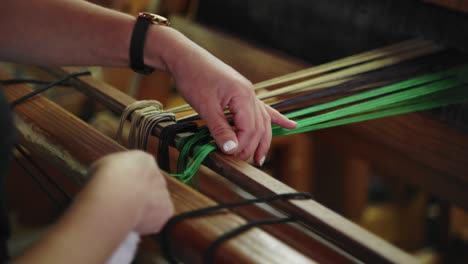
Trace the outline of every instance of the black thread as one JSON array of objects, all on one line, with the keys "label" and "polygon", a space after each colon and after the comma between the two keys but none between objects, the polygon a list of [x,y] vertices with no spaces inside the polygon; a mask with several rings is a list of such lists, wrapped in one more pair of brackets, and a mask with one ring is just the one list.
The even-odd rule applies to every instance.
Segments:
[{"label": "black thread", "polygon": [[27,167],[18,157],[14,156],[14,159],[27,175],[34,180],[42,191],[48,196],[51,201],[55,203],[58,207],[62,209],[66,207],[56,196],[51,193],[48,189],[34,173],[30,170]]},{"label": "black thread", "polygon": [[66,81],[72,78],[74,78],[85,75],[89,75],[92,73],[88,71],[83,71],[81,72],[72,73],[56,81],[50,83],[41,88],[38,89],[28,94],[17,99],[10,103],[10,107],[13,108],[17,105],[22,103],[35,96],[36,95],[44,92],[51,88],[61,84]]},{"label": "black thread", "polygon": [[236,228],[230,231],[225,233],[216,239],[210,244],[203,257],[203,263],[209,264],[214,263],[214,258],[217,250],[223,243],[232,238],[242,233],[247,231],[252,228],[264,225],[278,224],[296,221],[298,220],[293,217],[283,217],[285,218],[280,218],[264,219],[251,221],[246,224]]},{"label": "black thread", "polygon": [[[53,195],[36,175],[30,170],[27,167],[20,159],[15,156],[14,155],[14,159],[27,175],[33,179],[38,185],[41,190],[54,202],[61,208],[65,208],[73,199],[70,194],[68,194],[62,186],[56,181],[37,163],[18,145],[15,145],[17,151],[39,172],[67,199],[67,203],[64,205],[58,198]],[[91,71],[83,71],[69,74],[61,79],[49,83],[44,81],[27,79],[20,79],[4,80],[0,82],[0,84],[6,85],[10,85],[22,83],[45,84],[45,86],[23,96],[17,99],[10,103],[10,108],[13,108],[17,105],[22,103],[35,96],[48,90],[49,89],[59,85],[70,85],[65,82],[70,79],[85,75],[91,75]]]},{"label": "black thread", "polygon": [[[22,84],[26,84],[45,85],[49,84],[54,81],[47,81],[32,79],[28,79],[18,78],[16,79],[0,80],[0,84],[6,86],[11,85]],[[64,82],[59,85],[63,86],[71,86],[71,84]]]},{"label": "black thread", "polygon": [[15,145],[16,150],[33,166],[36,170],[46,178],[48,182],[54,186],[66,199],[69,204],[73,199],[71,195],[49,174],[46,171],[46,170],[41,167],[22,147],[18,145]]},{"label": "black thread", "polygon": [[159,167],[167,172],[170,172],[169,157],[169,148],[170,144],[174,143],[174,140],[177,134],[185,132],[196,132],[197,128],[197,124],[191,122],[189,123],[179,123],[170,125],[163,128],[160,133],[158,151],[157,159],[158,161]]},{"label": "black thread", "polygon": [[[160,239],[161,250],[166,259],[170,263],[177,263],[177,260],[172,251],[170,239],[173,230],[178,223],[189,218],[207,215],[216,212],[226,209],[229,209],[241,206],[250,205],[258,203],[262,203],[280,200],[293,199],[313,199],[312,195],[308,193],[302,193],[291,193],[270,195],[262,197],[234,202],[217,205],[186,212],[180,214],[172,217],[166,224],[158,236],[155,236],[156,239]],[[246,227],[240,227],[230,231],[226,234],[227,238],[223,239],[219,242],[213,241],[219,244],[235,235],[256,225],[261,225],[265,222],[274,221],[271,219],[262,220],[252,221],[246,224]],[[214,254],[214,251],[220,246],[216,244],[209,254]],[[208,248],[210,249],[211,245]]]}]

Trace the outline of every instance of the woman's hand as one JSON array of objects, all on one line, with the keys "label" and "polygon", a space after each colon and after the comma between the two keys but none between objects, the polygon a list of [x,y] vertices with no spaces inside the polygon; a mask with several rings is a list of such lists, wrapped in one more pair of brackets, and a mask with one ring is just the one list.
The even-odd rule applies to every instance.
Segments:
[{"label": "woman's hand", "polygon": [[120,203],[122,218],[128,217],[133,219],[133,230],[141,234],[149,234],[159,232],[168,219],[172,216],[174,209],[167,189],[166,182],[153,157],[145,152],[139,151],[128,151],[109,155],[99,160],[90,167],[90,172],[92,179],[88,188],[93,188],[102,195],[106,195],[109,199],[108,203]]},{"label": "woman's hand", "polygon": [[[158,34],[166,34],[172,37],[168,43],[159,43],[159,45],[170,45],[170,49],[162,50],[160,54],[168,69],[174,76],[180,94],[200,115],[205,121],[217,144],[226,154],[235,154],[239,158],[245,160],[253,155],[255,163],[262,165],[270,146],[272,136],[271,131],[271,122],[292,130],[297,124],[286,118],[278,112],[257,99],[253,89],[252,83],[242,76],[238,72],[186,38],[181,34],[169,28],[159,27]],[[224,115],[224,109],[229,109],[234,117],[235,130],[228,123]]]},{"label": "woman's hand", "polygon": [[[234,154],[243,160],[253,155],[256,163],[261,165],[270,146],[271,136],[271,122],[287,128],[294,128],[296,124],[256,99],[251,83],[234,70],[172,28],[154,25],[149,28],[146,37],[144,55],[144,63],[155,68],[169,70],[175,78],[180,94],[187,100],[206,122],[220,149],[229,154]],[[4,0],[0,9],[0,32],[1,37],[0,60],[45,65],[76,65],[126,66],[130,65],[129,56],[130,41],[135,22],[134,17],[79,0],[48,0],[46,9],[42,0],[17,1],[13,0]],[[223,112],[227,107],[234,114],[235,130],[230,127],[225,119]],[[34,17],[34,23],[24,19],[24,17]],[[75,19],[62,19],[71,16]]]},{"label": "woman's hand", "polygon": [[[90,168],[89,172],[90,180],[77,196],[65,213],[41,240],[19,257],[14,263],[104,263],[119,245],[132,231],[142,234],[158,233],[173,213],[173,206],[166,185],[165,180],[158,168],[152,156],[140,151],[128,151],[109,155],[95,162]],[[86,248],[86,254],[79,250],[84,244]]]}]

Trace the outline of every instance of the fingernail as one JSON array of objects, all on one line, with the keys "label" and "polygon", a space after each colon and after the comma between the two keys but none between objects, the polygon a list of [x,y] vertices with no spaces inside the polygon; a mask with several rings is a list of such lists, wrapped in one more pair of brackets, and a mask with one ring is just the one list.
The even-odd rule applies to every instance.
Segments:
[{"label": "fingernail", "polygon": [[261,158],[259,162],[259,165],[262,166],[263,166],[263,165],[265,161],[265,156]]},{"label": "fingernail", "polygon": [[225,152],[228,152],[238,146],[237,145],[234,141],[227,141],[225,144],[224,142],[223,149]]}]

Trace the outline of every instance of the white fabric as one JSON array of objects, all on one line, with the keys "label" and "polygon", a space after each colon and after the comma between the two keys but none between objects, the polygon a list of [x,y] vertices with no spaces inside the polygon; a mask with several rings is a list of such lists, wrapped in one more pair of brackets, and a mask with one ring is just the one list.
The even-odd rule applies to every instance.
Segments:
[{"label": "white fabric", "polygon": [[135,256],[139,242],[140,242],[140,238],[139,234],[134,232],[130,232],[126,238],[113,253],[107,262],[107,264],[130,264],[133,260]]}]

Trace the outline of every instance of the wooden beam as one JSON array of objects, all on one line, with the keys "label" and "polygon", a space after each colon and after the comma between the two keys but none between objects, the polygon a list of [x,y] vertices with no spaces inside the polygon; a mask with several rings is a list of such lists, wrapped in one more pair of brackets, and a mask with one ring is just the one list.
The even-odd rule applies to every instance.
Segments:
[{"label": "wooden beam", "polygon": [[[104,155],[119,151],[123,151],[126,149],[101,134],[76,117],[64,111],[60,107],[41,96],[38,96],[16,107],[15,110],[20,142],[31,150],[56,164],[64,171],[78,175],[81,183],[86,181],[86,167]],[[234,241],[230,241],[222,245],[216,256],[216,261],[224,263],[287,263],[291,261],[298,263],[310,263],[314,262],[262,230],[254,228],[248,231]],[[201,262],[201,257],[199,253],[204,251],[214,239],[226,232],[238,226],[247,223],[244,219],[232,213],[227,212],[198,218],[180,223],[173,233],[174,245],[181,260],[185,262]],[[177,181],[170,177],[166,177],[169,190],[177,213],[188,211],[217,204],[214,201]],[[6,97],[11,101],[31,91],[28,87],[21,85],[5,88]],[[11,77],[0,71],[0,78],[6,79]]]},{"label": "wooden beam", "polygon": [[[366,262],[372,262],[376,261],[390,263],[408,263],[413,261],[411,257],[385,241],[354,224],[337,214],[332,212],[316,202],[308,200],[309,201],[292,201],[276,204],[279,208],[288,214],[293,215],[318,233],[354,256]],[[229,179],[249,192],[259,195],[277,194],[295,192],[295,190],[266,174],[260,170],[232,157],[216,152],[210,155],[206,163],[208,167]],[[96,94],[98,99],[102,103],[118,113],[123,111],[126,105],[135,100],[122,93],[110,92],[109,87],[96,80],[91,76],[69,81],[76,87],[88,95]],[[47,69],[48,72],[58,76],[62,76],[78,70],[76,68],[56,69]],[[115,107],[120,106],[120,110]]]},{"label": "wooden beam", "polygon": [[[468,134],[464,131],[453,127],[440,121],[432,119],[430,115],[417,113],[391,117],[380,120],[376,120],[350,125],[340,128],[359,136],[368,139],[381,148],[402,158],[403,163],[393,162],[394,170],[402,171],[406,168],[408,163],[416,163],[415,167],[424,168],[417,174],[426,176],[411,177],[411,182],[436,195],[443,199],[462,207],[468,210],[468,196],[465,191],[468,187]],[[258,47],[254,47],[227,34],[211,30],[185,20],[179,17],[173,17],[175,26],[190,38],[220,58],[235,65],[236,69],[244,73],[256,74],[260,71],[263,76],[270,78],[277,77],[288,73],[291,69],[290,64],[300,68],[302,63],[283,54],[273,54],[274,60],[270,64],[275,66],[278,75],[268,75],[268,73],[262,73],[263,65],[254,64],[265,59],[256,60],[258,55],[262,58],[267,51],[257,52]],[[397,44],[391,49],[392,55],[395,48],[399,53],[404,46],[426,48],[431,45],[423,42],[417,41],[405,43],[402,47]],[[230,44],[240,53],[251,54],[256,56],[241,57],[234,54],[238,57],[234,59]],[[389,52],[388,48],[382,48],[377,50]],[[313,68],[321,69],[321,64]],[[355,152],[363,152],[362,147]],[[353,56],[360,56],[369,52],[367,52]],[[257,65],[256,69],[250,66]],[[322,74],[326,72],[316,72]]]}]

